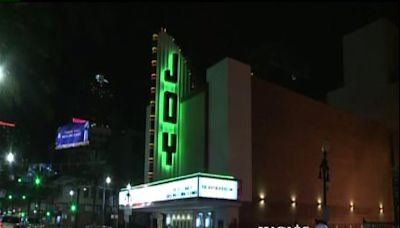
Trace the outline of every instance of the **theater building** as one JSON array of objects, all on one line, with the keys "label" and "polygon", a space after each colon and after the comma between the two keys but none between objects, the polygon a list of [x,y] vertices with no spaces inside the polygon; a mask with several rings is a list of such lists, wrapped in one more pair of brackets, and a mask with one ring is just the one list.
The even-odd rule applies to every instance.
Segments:
[{"label": "theater building", "polygon": [[322,181],[318,178],[323,154],[320,148],[325,145],[330,172],[327,195],[329,223],[337,226],[360,227],[363,220],[386,222],[393,220],[390,139],[387,129],[377,123],[359,118],[262,80],[252,75],[250,66],[230,58],[226,58],[207,69],[207,85],[193,89],[191,85],[191,75],[184,56],[172,37],[163,30],[154,36],[150,94],[151,98],[147,111],[146,127],[145,174],[143,185],[123,187],[119,194],[119,207],[124,210],[126,221],[132,213],[149,212],[148,223],[153,227],[254,227],[272,225],[313,225],[316,218],[322,217],[321,201],[323,197]]}]

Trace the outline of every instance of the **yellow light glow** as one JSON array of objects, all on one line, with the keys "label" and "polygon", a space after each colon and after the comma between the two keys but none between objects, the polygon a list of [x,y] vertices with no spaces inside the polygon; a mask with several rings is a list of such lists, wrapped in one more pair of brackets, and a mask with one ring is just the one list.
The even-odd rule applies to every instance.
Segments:
[{"label": "yellow light glow", "polygon": [[320,197],[318,197],[317,202],[317,208],[320,209],[321,209],[322,205],[322,201]]},{"label": "yellow light glow", "polygon": [[265,193],[261,192],[259,194],[259,204],[262,208],[264,206],[265,202]]},{"label": "yellow light glow", "polygon": [[261,200],[264,200],[265,198],[265,194],[264,193],[260,193],[259,196]]},{"label": "yellow light glow", "polygon": [[383,208],[383,204],[381,202],[379,205],[379,213],[382,214],[383,214],[384,210]]},{"label": "yellow light glow", "polygon": [[349,206],[350,204],[350,211],[353,212],[354,210],[354,202],[352,201],[351,200]]},{"label": "yellow light glow", "polygon": [[291,204],[292,208],[296,207],[296,196],[293,195],[291,198]]}]

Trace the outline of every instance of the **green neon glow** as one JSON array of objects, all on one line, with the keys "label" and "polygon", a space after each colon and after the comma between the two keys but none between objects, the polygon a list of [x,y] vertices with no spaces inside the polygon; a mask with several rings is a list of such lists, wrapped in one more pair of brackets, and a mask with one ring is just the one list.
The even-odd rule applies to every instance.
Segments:
[{"label": "green neon glow", "polygon": [[[133,189],[146,187],[160,184],[170,182],[186,179],[194,177],[208,177],[222,179],[234,180],[235,179],[233,176],[214,174],[209,173],[205,173],[197,172],[199,173],[195,173],[187,175],[171,178],[153,182],[146,184],[139,185],[135,186],[133,186],[129,189]],[[125,191],[123,190],[128,190],[127,188],[123,188],[120,190]]]},{"label": "green neon glow", "polygon": [[41,180],[39,176],[36,176],[34,180],[35,185],[38,186],[41,184]]},{"label": "green neon glow", "polygon": [[77,208],[76,204],[74,203],[72,204],[71,204],[70,208],[71,212],[76,212]]},{"label": "green neon glow", "polygon": [[[188,80],[188,70],[184,56],[182,55],[179,47],[174,42],[172,38],[167,33],[160,32],[157,47],[156,83],[155,92],[155,116],[154,155],[154,180],[160,180],[178,176],[182,174],[186,174],[181,164],[186,163],[183,148],[184,140],[182,132],[183,115],[181,99],[189,89]],[[167,165],[167,153],[163,151],[163,133],[175,134],[177,139],[176,150],[172,155],[172,165]],[[166,70],[170,70],[174,71],[173,67],[174,63],[174,54],[178,54],[178,61],[177,72],[171,72],[174,76],[177,75],[177,81],[176,83],[165,80]],[[163,121],[164,111],[168,111],[171,117],[172,107],[176,105],[176,124]],[[170,92],[177,95],[177,100],[170,102],[170,108],[164,110],[165,101],[164,100],[164,96],[165,92]]]},{"label": "green neon glow", "polygon": [[[167,55],[167,59],[160,59],[159,61],[160,67],[158,73],[159,82],[158,86],[159,86],[158,92],[157,109],[156,109],[158,121],[157,138],[157,156],[158,162],[161,167],[160,171],[168,176],[173,172],[173,167],[177,162],[177,158],[180,154],[179,147],[179,138],[178,127],[180,120],[179,112],[180,108],[179,102],[180,98],[179,93],[178,86],[180,82],[181,72],[178,76],[178,80],[176,84],[165,80],[165,70],[172,70],[173,66],[173,54],[176,53],[172,48],[169,48]],[[177,108],[176,112],[178,116],[177,117],[177,123],[175,124],[169,123],[162,120],[164,113],[164,104],[165,106],[164,97],[164,93],[167,91],[177,94]],[[172,165],[166,165],[167,155],[162,149],[162,135],[164,132],[172,134],[176,134],[177,138],[177,143],[176,152],[172,156]],[[172,102],[170,102],[169,114],[173,114],[171,112]],[[176,72],[171,72],[172,74],[176,74]]]}]

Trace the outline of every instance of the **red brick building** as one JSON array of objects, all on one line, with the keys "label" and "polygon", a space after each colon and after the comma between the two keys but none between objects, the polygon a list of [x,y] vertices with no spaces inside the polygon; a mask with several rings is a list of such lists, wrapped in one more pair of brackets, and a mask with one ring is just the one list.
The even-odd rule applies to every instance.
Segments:
[{"label": "red brick building", "polygon": [[[322,157],[321,146],[324,140],[329,140],[328,158],[330,169],[330,182],[327,200],[330,211],[330,222],[334,224],[361,224],[363,218],[370,221],[393,221],[392,181],[390,147],[390,135],[387,129],[373,121],[359,118],[285,89],[256,78],[252,78],[252,143],[253,203],[244,203],[240,209],[240,222],[250,222],[254,226],[260,224],[280,224],[286,222],[292,224],[296,222],[307,224],[313,223],[313,219],[321,216],[321,210],[318,206],[318,200],[322,198],[322,182],[318,177],[319,167]],[[297,200],[294,208],[290,202],[293,196]],[[380,213],[379,205],[383,205],[383,213]],[[264,196],[264,202],[259,201]],[[353,202],[353,209],[349,206]]]}]

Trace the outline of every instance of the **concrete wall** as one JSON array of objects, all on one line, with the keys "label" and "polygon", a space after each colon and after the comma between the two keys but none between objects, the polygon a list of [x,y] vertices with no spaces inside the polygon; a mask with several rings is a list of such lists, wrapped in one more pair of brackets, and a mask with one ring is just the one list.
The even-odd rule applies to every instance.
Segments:
[{"label": "concrete wall", "polygon": [[227,62],[223,61],[213,66],[207,70],[207,81],[209,85],[209,112],[208,114],[209,122],[208,126],[209,130],[208,134],[209,142],[209,171],[221,174],[229,174],[228,165],[227,161],[229,160],[229,146],[228,123],[228,85]]},{"label": "concrete wall", "polygon": [[232,59],[226,58],[208,69],[207,72],[207,81],[209,84],[209,136],[209,172],[213,173],[222,174],[233,175],[241,181],[241,188],[240,199],[243,201],[250,201],[252,197],[251,182],[252,177],[251,160],[252,152],[251,137],[251,99],[250,66],[244,64]]},{"label": "concrete wall", "polygon": [[205,156],[206,150],[206,114],[206,91],[203,91],[182,101],[181,114],[184,121],[181,127],[180,137],[181,155],[179,158],[179,171],[180,175],[185,175],[197,172],[204,172],[206,164]]},{"label": "concrete wall", "polygon": [[[247,227],[265,224],[290,224],[297,223],[312,225],[315,218],[321,217],[321,211],[317,207],[317,199],[322,197],[322,181],[318,179],[319,167],[322,158],[321,145],[326,138],[329,142],[330,146],[328,157],[330,169],[330,185],[328,195],[328,204],[330,208],[330,222],[337,224],[362,223],[362,218],[375,221],[392,221],[393,216],[392,207],[391,165],[390,158],[390,135],[387,130],[374,122],[359,118],[344,112],[339,111],[310,99],[259,79],[253,78],[252,85],[252,132],[253,154],[253,203],[245,204],[241,207],[240,217],[241,227]],[[296,196],[296,207],[292,208],[290,202],[292,196]],[[264,205],[260,204],[259,197],[260,193],[265,195]],[[384,207],[384,213],[380,215],[378,207],[381,202]],[[350,201],[354,202],[354,212],[349,211]]]}]

